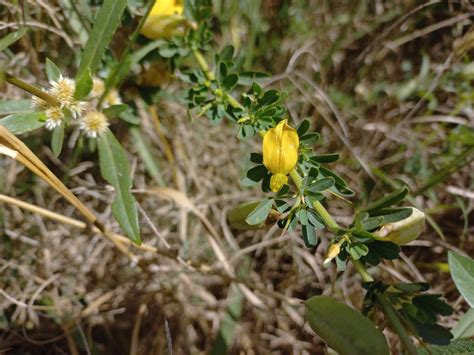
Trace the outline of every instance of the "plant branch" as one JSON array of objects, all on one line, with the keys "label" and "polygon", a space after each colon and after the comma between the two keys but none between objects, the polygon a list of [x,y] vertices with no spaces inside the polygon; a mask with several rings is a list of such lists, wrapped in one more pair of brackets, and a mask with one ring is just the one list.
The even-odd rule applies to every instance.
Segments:
[{"label": "plant branch", "polygon": [[418,353],[416,348],[412,341],[408,335],[396,311],[390,303],[383,294],[377,293],[376,296],[381,307],[382,307],[383,311],[391,325],[393,329],[399,336],[401,340],[409,354],[413,355],[417,355]]},{"label": "plant branch", "polygon": [[352,263],[353,263],[354,267],[358,273],[359,273],[362,278],[364,282],[373,282],[374,280],[367,270],[363,264],[360,260],[351,259]]},{"label": "plant branch", "polygon": [[9,83],[35,96],[43,100],[53,106],[58,106],[61,104],[55,97],[36,87],[22,80],[17,78],[11,74],[5,73],[5,80]]}]

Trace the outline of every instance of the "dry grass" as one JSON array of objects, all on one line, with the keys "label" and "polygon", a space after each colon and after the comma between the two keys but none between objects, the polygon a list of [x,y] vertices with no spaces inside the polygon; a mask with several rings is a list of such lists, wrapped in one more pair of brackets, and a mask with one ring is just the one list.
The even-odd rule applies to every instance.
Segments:
[{"label": "dry grass", "polygon": [[[221,323],[231,305],[242,303],[242,314],[236,323],[233,353],[325,353],[325,347],[305,323],[302,301],[314,294],[331,295],[359,309],[364,295],[359,276],[350,269],[343,274],[321,265],[328,242],[324,237],[315,251],[305,248],[298,233],[284,233],[275,228],[263,233],[234,231],[226,222],[226,212],[239,202],[258,198],[258,192],[241,188],[238,181],[250,151],[260,149],[255,142],[238,143],[233,127],[225,123],[214,127],[204,117],[190,122],[183,107],[172,100],[159,100],[156,106],[163,132],[157,132],[152,114],[134,97],[142,123],[141,129],[160,164],[161,177],[169,191],[150,178],[124,125],[114,126],[130,154],[144,242],[170,256],[129,248],[141,261],[136,265],[99,234],[55,221],[5,202],[1,208],[0,279],[0,351],[9,354],[48,353],[163,354],[172,346],[175,354],[210,353]],[[453,55],[452,43],[469,29],[473,9],[467,1],[449,1],[417,8],[415,1],[357,2],[333,6],[330,1],[314,0],[294,5],[295,21],[285,17],[288,29],[278,27],[278,12],[285,6],[285,1],[264,1],[263,8],[269,11],[263,20],[277,31],[259,34],[255,55],[256,66],[278,73],[268,83],[289,92],[287,107],[296,122],[308,116],[325,141],[317,149],[322,152],[341,151],[343,160],[336,168],[360,197],[366,196],[371,189],[379,196],[392,188],[374,174],[374,167],[408,184],[415,191],[426,179],[458,153],[460,148],[447,148],[450,133],[461,125],[473,128],[474,120],[467,101],[458,113],[459,92],[450,93],[442,77],[464,62]],[[447,249],[472,255],[474,251],[472,160],[467,159],[450,177],[415,199],[420,207],[439,211],[433,215],[447,237],[444,241],[430,228],[421,239],[403,249],[402,259],[371,270],[375,277],[388,281],[429,281],[435,291],[445,294],[456,313],[442,322],[450,327],[468,307],[459,296],[448,274],[437,269],[436,263],[445,262]],[[45,81],[41,66],[46,56],[66,62],[74,57],[67,47],[79,48],[76,37],[56,0],[29,3],[28,22],[37,29],[18,45],[7,66],[10,71],[41,86]],[[23,138],[59,178],[67,176],[66,184],[111,230],[119,231],[110,213],[113,191],[99,178],[97,156],[87,153],[71,170],[72,149],[68,148],[58,160],[50,153],[45,130]],[[53,190],[16,162],[0,157],[0,193],[68,217],[80,219],[80,215]],[[402,67],[409,60],[418,74],[422,50],[431,58],[428,91],[437,98],[437,108],[431,109],[423,93],[399,101],[389,92],[406,81]],[[26,9],[1,0],[3,34],[17,26]],[[330,201],[330,210],[341,223],[351,223],[351,206],[341,201]],[[8,86],[1,93],[2,100],[25,97],[22,93]],[[379,82],[388,88],[374,99],[367,98]],[[165,87],[170,95],[179,93],[180,85],[174,83]],[[135,84],[131,80],[123,94],[131,99]],[[425,164],[427,171],[409,169],[410,164]],[[279,46],[263,45],[263,41],[277,38]],[[458,118],[457,124],[447,120],[450,115]],[[296,33],[300,27],[308,26],[309,31]],[[240,28],[250,31],[244,20]],[[75,145],[72,133],[69,147]]]}]

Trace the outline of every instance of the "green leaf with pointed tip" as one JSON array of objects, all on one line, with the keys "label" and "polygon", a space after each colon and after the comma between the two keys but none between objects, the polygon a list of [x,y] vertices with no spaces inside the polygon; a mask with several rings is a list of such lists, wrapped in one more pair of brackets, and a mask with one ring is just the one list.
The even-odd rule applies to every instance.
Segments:
[{"label": "green leaf with pointed tip", "polygon": [[51,144],[52,150],[55,157],[57,157],[61,154],[64,138],[64,131],[65,129],[64,124],[60,124],[59,126],[54,129],[52,133]]},{"label": "green leaf with pointed tip", "polygon": [[408,193],[408,188],[404,187],[387,195],[378,200],[371,203],[361,211],[368,211],[380,209],[388,207],[394,205],[399,202],[403,200]]},{"label": "green leaf with pointed tip", "polygon": [[4,37],[0,40],[0,51],[2,51],[9,47],[9,46],[17,41],[22,38],[25,34],[27,30],[27,26],[22,28],[16,31],[10,33]]},{"label": "green leaf with pointed tip", "polygon": [[86,68],[81,76],[77,78],[77,82],[74,94],[74,98],[77,100],[81,100],[89,95],[93,88],[93,81],[90,68]]},{"label": "green leaf with pointed tip", "polygon": [[389,350],[387,342],[382,332],[375,327],[370,320],[357,311],[344,304],[328,296],[316,296],[306,301],[306,317],[311,327],[327,344],[341,355],[389,355]]},{"label": "green leaf with pointed tip", "polygon": [[0,102],[0,115],[5,115],[20,114],[30,113],[32,110],[32,104],[31,100],[9,100],[11,101],[6,101]]},{"label": "green leaf with pointed tip", "polygon": [[103,113],[109,118],[115,118],[117,117],[126,110],[129,109],[129,106],[125,104],[116,104],[118,105],[113,105],[103,110]]},{"label": "green leaf with pointed tip", "polygon": [[451,251],[448,251],[448,261],[450,268],[451,276],[459,291],[469,305],[474,308],[474,259],[467,257],[462,256]]},{"label": "green leaf with pointed tip", "polygon": [[104,0],[104,1],[95,19],[93,27],[82,55],[80,64],[76,79],[79,79],[88,68],[89,68],[92,74],[96,72],[105,51],[109,45],[116,30],[121,21],[122,15],[127,5],[127,0]]},{"label": "green leaf with pointed tip", "polygon": [[58,66],[52,61],[48,58],[46,58],[46,62],[45,64],[46,70],[46,74],[49,82],[50,81],[57,81],[61,76],[62,75],[60,70]]},{"label": "green leaf with pointed tip", "polygon": [[113,215],[129,239],[140,245],[141,241],[139,230],[137,206],[136,201],[130,190],[132,186],[132,181],[130,177],[130,171],[128,162],[125,151],[119,142],[109,129],[98,140],[98,144],[101,173],[104,179],[114,186],[116,194],[112,207],[112,211]]},{"label": "green leaf with pointed tip", "polygon": [[10,115],[0,119],[0,125],[5,127],[14,134],[17,135],[33,131],[40,128],[44,126],[46,118],[45,114],[42,112],[33,112],[29,113]]},{"label": "green leaf with pointed tip", "polygon": [[252,225],[257,225],[264,222],[266,219],[271,209],[272,205],[272,199],[267,198],[263,200],[262,200],[248,216],[245,221],[249,224]]}]

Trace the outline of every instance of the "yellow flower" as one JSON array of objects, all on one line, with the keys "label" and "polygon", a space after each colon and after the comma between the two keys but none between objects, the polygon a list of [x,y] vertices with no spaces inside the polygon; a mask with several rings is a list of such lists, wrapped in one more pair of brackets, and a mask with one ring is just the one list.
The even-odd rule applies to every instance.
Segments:
[{"label": "yellow flower", "polygon": [[412,241],[418,238],[425,229],[425,214],[421,211],[415,208],[411,207],[412,213],[409,217],[397,222],[385,224],[381,228],[374,232],[374,234],[379,240],[390,241],[396,244],[401,245],[407,244]]},{"label": "yellow flower", "polygon": [[184,22],[184,18],[182,15],[184,8],[181,0],[157,0],[150,13],[141,30],[142,34],[151,39],[168,38],[181,33],[179,26]]},{"label": "yellow flower", "polygon": [[293,170],[296,165],[298,160],[299,138],[295,129],[288,125],[287,120],[283,120],[278,123],[276,127],[272,128],[265,133],[263,140],[262,151],[263,149],[263,162],[265,166],[272,174],[270,182],[270,187],[273,192],[277,192],[282,186],[288,182],[288,178],[287,175]]}]

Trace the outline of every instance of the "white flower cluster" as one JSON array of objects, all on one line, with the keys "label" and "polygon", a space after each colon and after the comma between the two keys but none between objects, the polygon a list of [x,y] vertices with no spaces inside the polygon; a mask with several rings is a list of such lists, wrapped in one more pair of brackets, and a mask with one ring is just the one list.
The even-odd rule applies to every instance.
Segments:
[{"label": "white flower cluster", "polygon": [[[54,106],[39,98],[34,96],[32,99],[32,106],[36,110],[45,112],[46,118],[45,126],[48,130],[52,130],[61,125],[65,120],[68,113],[89,138],[96,138],[105,133],[109,125],[107,117],[101,112],[95,110],[98,101],[105,91],[105,86],[103,81],[98,78],[93,78],[93,87],[87,101],[76,100],[74,96],[76,85],[75,80],[61,76],[55,81],[50,81],[50,87],[46,92],[58,101],[60,105]],[[123,104],[117,90],[111,90],[104,99],[104,103],[108,106]]]}]

